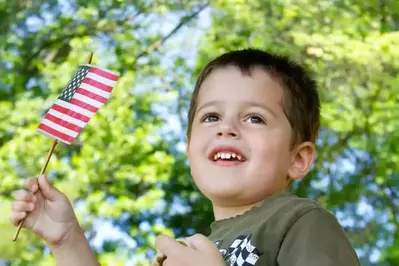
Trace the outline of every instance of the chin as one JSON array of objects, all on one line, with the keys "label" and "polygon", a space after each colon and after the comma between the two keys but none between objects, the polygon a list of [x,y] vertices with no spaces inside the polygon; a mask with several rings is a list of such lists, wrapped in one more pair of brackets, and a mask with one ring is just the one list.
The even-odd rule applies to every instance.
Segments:
[{"label": "chin", "polygon": [[218,184],[211,184],[203,185],[205,184],[200,184],[196,183],[201,192],[209,199],[213,202],[223,202],[225,206],[225,204],[231,204],[235,202],[240,199],[243,191],[243,186],[234,186],[231,184],[229,185],[225,184],[222,186],[218,186]]}]

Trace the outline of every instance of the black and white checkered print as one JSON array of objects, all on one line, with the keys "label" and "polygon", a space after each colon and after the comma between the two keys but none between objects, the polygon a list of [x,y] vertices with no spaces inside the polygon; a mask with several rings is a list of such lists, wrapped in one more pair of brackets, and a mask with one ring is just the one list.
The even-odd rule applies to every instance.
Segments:
[{"label": "black and white checkered print", "polygon": [[73,96],[87,74],[89,72],[90,68],[89,66],[80,66],[69,83],[68,84],[64,89],[58,98],[65,101],[69,102]]},{"label": "black and white checkered print", "polygon": [[236,239],[228,249],[226,253],[227,253],[225,258],[227,265],[234,266],[250,266],[255,265],[259,257],[259,251],[251,243],[251,233],[247,236],[241,236]]}]

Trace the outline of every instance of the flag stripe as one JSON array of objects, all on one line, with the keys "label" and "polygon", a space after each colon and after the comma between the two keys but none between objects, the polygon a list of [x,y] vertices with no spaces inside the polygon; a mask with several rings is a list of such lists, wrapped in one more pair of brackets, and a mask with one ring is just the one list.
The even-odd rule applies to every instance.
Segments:
[{"label": "flag stripe", "polygon": [[90,72],[97,74],[105,78],[115,81],[118,79],[119,75],[113,73],[109,71],[104,70],[97,67],[92,67],[90,70]]},{"label": "flag stripe", "polygon": [[[69,138],[71,137],[67,136],[66,135],[67,139],[62,139],[62,138],[50,133],[47,131],[46,130],[49,130],[53,132],[53,131],[52,129],[47,127],[48,126],[43,125],[39,125],[39,128],[38,126],[37,131],[45,135],[58,140],[63,142],[67,144],[71,144],[73,141],[74,140]],[[55,133],[61,134],[60,133],[60,132],[54,132]],[[45,128],[45,131],[44,129],[42,128]]]},{"label": "flag stripe", "polygon": [[62,120],[66,121],[75,125],[82,128],[85,127],[85,126],[87,122],[84,122],[80,120],[76,119],[71,116],[63,114],[64,113],[59,112],[54,109],[50,109],[48,112],[48,114],[50,114]]},{"label": "flag stripe", "polygon": [[[65,101],[63,101],[58,99],[56,102],[57,104],[74,112],[82,115],[86,117],[91,118],[94,114],[95,113],[88,110],[82,108],[77,105],[71,104],[73,103],[69,103]],[[82,121],[84,121],[83,119]]]},{"label": "flag stripe", "polygon": [[76,95],[70,100],[70,103],[78,107],[84,108],[85,109],[94,113],[99,109],[95,107],[91,105],[90,105],[87,103],[83,102],[80,100],[79,100],[75,97]]},{"label": "flag stripe", "polygon": [[111,98],[110,97],[110,93],[100,89],[97,89],[97,88],[85,83],[82,83],[79,87],[87,90],[91,92],[101,96],[107,99]]},{"label": "flag stripe", "polygon": [[87,76],[86,76],[82,82],[93,86],[99,89],[109,92],[111,92],[113,88],[112,86],[109,86],[95,80]]},{"label": "flag stripe", "polygon": [[74,138],[63,133],[48,126],[44,124],[40,124],[38,128],[45,133],[46,133],[68,143],[68,144],[74,141]]},{"label": "flag stripe", "polygon": [[63,127],[78,133],[82,130],[82,128],[73,124],[63,120],[57,117],[56,117],[49,113],[48,112],[44,118],[45,119],[55,123]]},{"label": "flag stripe", "polygon": [[97,81],[109,86],[114,86],[116,82],[114,81],[101,76],[95,73],[90,72],[85,76],[92,79],[97,80]]},{"label": "flag stripe", "polygon": [[89,121],[90,117],[86,116],[71,110],[71,109],[66,108],[62,106],[60,105],[62,104],[54,104],[52,108],[53,109],[63,114],[74,118],[86,123]]},{"label": "flag stripe", "polygon": [[83,95],[87,97],[103,104],[107,102],[108,99],[82,88],[80,88],[75,92],[81,95]]},{"label": "flag stripe", "polygon": [[97,110],[104,104],[102,103],[97,101],[86,96],[76,92],[72,98],[73,99],[71,100],[76,99],[85,103],[95,108],[97,108]]},{"label": "flag stripe", "polygon": [[73,138],[75,138],[79,133],[68,129],[64,127],[49,120],[45,119],[44,118],[41,122],[41,124],[43,124],[51,128],[69,136]]}]

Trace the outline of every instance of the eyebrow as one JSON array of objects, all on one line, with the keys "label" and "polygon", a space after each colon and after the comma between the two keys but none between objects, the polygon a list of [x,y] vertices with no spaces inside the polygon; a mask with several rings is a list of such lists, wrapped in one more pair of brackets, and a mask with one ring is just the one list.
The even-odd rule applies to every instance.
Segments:
[{"label": "eyebrow", "polygon": [[196,113],[197,113],[201,112],[199,111],[207,107],[220,104],[220,101],[210,101],[204,104],[200,107],[197,109]]},{"label": "eyebrow", "polygon": [[[277,118],[277,114],[270,108],[267,105],[260,103],[252,101],[245,101],[244,100],[243,105],[248,106],[254,106],[259,107],[265,110],[269,113],[274,117]],[[217,105],[223,103],[220,101],[216,101],[216,100],[214,101],[210,101],[204,104],[200,107],[198,109],[196,113],[198,113],[200,110],[210,106]]]}]

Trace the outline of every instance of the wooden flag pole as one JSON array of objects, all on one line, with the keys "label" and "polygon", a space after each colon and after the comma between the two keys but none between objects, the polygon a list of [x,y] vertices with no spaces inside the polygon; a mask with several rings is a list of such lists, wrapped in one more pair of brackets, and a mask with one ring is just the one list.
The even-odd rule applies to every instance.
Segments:
[{"label": "wooden flag pole", "polygon": [[[42,168],[40,174],[41,175],[43,175],[44,174],[46,170],[51,157],[54,151],[56,146],[57,146],[58,142],[57,140],[53,140],[52,144],[47,156],[45,163]],[[20,221],[17,231],[13,238],[14,243],[17,240],[18,236],[26,218],[26,216],[24,219]],[[92,63],[93,53],[94,52],[91,52],[88,58],[87,63],[90,64]]]}]

